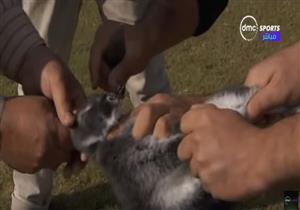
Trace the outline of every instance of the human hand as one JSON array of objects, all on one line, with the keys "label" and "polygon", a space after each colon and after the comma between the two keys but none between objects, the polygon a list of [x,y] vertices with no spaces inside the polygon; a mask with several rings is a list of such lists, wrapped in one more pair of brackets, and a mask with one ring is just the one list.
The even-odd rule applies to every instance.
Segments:
[{"label": "human hand", "polygon": [[196,28],[198,11],[197,10],[197,2],[194,0],[183,1],[178,0],[172,1],[160,0],[156,0],[151,3],[149,10],[143,19],[137,25],[132,26],[116,23],[111,21],[105,20],[102,26],[98,29],[92,49],[90,63],[90,69],[93,87],[100,87],[106,90],[115,91],[121,86],[125,85],[129,77],[138,73],[142,72],[153,56],[189,37],[193,34]]},{"label": "human hand", "polygon": [[257,64],[250,70],[245,83],[246,86],[256,86],[260,88],[257,93],[250,101],[247,108],[247,114],[249,119],[253,120],[264,114],[267,111],[273,108],[283,105],[294,105],[300,103],[300,53],[300,41],[294,45],[279,52]]},{"label": "human hand", "polygon": [[112,21],[104,20],[101,26],[99,26],[95,36],[94,42],[91,49],[89,66],[91,79],[92,83],[92,88],[96,89],[98,86],[103,89],[107,91],[111,91],[115,90],[110,86],[109,77],[111,72],[114,67],[116,67],[123,58],[125,54],[124,26],[120,23]]},{"label": "human hand", "polygon": [[190,106],[190,103],[182,99],[177,98],[173,96],[165,94],[157,94],[146,102],[138,107],[132,112],[131,116],[135,119],[132,134],[135,139],[140,139],[152,133],[156,138],[161,139],[168,137],[171,134],[172,130],[177,123],[179,123],[180,119],[184,112],[188,110]]},{"label": "human hand", "polygon": [[[294,120],[281,121],[269,128],[261,129],[254,126],[241,118],[238,114],[228,110],[221,110],[209,105],[203,105],[193,108],[182,117],[181,124],[181,128],[185,136],[178,149],[178,155],[181,160],[185,161],[189,161],[192,174],[200,178],[204,188],[216,198],[224,200],[237,201],[255,196],[267,190],[277,186],[285,180],[285,188],[287,183],[286,181],[297,175],[300,166],[299,152],[294,148],[299,148],[297,139],[299,135],[293,132],[296,124]],[[297,186],[294,181],[293,185]]]},{"label": "human hand", "polygon": [[1,132],[1,143],[0,150],[2,160],[16,170],[26,173],[32,173],[37,171],[42,168],[56,169],[61,163],[66,162],[70,159],[72,148],[73,150],[70,138],[69,129],[61,124],[50,101],[43,97],[35,96],[26,96],[24,97],[8,98],[5,102],[0,126]]},{"label": "human hand", "polygon": [[[31,49],[26,55],[23,66],[18,73],[16,80],[22,84],[25,94],[38,95],[42,95],[53,101],[58,117],[61,122],[64,126],[71,127],[74,125],[75,119],[74,113],[86,102],[86,96],[80,84],[69,70],[60,59],[51,52],[50,49],[43,45]],[[70,174],[77,171],[83,167],[87,161],[85,157],[74,150],[70,161],[67,165],[66,170]]]},{"label": "human hand", "polygon": [[52,54],[49,49],[44,46],[39,46],[28,53],[23,66],[18,75],[17,81],[22,84],[25,94],[42,95],[53,101],[58,117],[63,125],[69,127],[73,126],[75,119],[74,112],[85,103],[86,99],[85,93],[77,80],[70,71],[59,58]]}]

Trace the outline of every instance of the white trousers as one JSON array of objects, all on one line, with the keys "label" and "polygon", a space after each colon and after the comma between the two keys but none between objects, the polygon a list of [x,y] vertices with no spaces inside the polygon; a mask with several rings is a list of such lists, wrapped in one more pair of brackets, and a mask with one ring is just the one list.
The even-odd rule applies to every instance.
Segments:
[{"label": "white trousers", "polygon": [[[42,37],[45,39],[49,47],[54,51],[67,63],[69,57],[74,34],[78,19],[81,4],[81,0],[23,0],[23,7]],[[49,206],[54,172],[48,169],[44,169],[35,174],[25,174],[15,171],[13,172],[14,190],[12,194],[12,199],[11,210],[46,210]],[[153,58],[153,59],[145,70],[141,73],[130,78],[126,86],[132,102],[134,106],[136,106],[155,94],[163,92],[166,93],[170,92],[168,80],[164,70],[164,58],[162,54]],[[21,96],[23,93],[22,88],[19,85],[18,92]]]}]

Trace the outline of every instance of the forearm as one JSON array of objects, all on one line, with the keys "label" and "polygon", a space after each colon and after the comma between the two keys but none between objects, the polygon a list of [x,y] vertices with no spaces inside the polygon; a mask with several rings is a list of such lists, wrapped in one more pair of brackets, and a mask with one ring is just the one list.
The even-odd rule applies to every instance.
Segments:
[{"label": "forearm", "polygon": [[264,155],[268,161],[266,162],[268,163],[265,167],[266,177],[269,177],[265,180],[270,189],[271,188],[283,190],[290,189],[298,189],[300,185],[300,114],[284,119],[278,122],[269,128],[263,129],[264,137],[263,141],[267,141],[268,146]]},{"label": "forearm", "polygon": [[[0,17],[1,21],[0,26],[0,53],[1,57],[0,62],[0,68],[3,74],[13,80],[20,82],[20,78],[18,78],[19,71],[23,71],[23,66],[27,64],[25,61],[29,55],[30,58],[29,52],[34,52],[36,48],[44,48],[43,53],[39,53],[34,59],[39,60],[47,54],[47,56],[50,52],[46,46],[44,42],[25,13],[22,8],[22,4],[20,0],[0,0]],[[29,74],[28,69],[26,71],[27,76]]]}]

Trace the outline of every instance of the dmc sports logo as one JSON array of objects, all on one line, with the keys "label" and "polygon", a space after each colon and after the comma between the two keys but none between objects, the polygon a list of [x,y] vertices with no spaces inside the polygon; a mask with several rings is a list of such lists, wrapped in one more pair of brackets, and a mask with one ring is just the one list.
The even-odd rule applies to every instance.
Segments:
[{"label": "dmc sports logo", "polygon": [[258,31],[258,25],[257,21],[253,16],[249,15],[248,15],[241,20],[240,25],[240,33],[243,39],[247,41],[251,41],[254,40],[257,35]]},{"label": "dmc sports logo", "polygon": [[254,16],[248,15],[244,17],[243,17],[240,23],[240,33],[242,38],[247,41],[251,41],[255,39],[259,33],[260,40],[264,41],[268,41],[279,42],[280,40],[280,25],[259,25],[257,21]]}]

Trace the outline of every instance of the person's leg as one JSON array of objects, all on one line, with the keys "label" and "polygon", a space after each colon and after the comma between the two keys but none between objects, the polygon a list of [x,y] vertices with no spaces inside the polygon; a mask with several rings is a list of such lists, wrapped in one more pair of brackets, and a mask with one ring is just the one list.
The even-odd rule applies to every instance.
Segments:
[{"label": "person's leg", "polygon": [[25,174],[15,171],[13,173],[14,187],[14,191],[12,195],[12,199],[11,210],[47,210],[50,202],[50,198],[52,186],[53,176],[54,172],[50,170],[44,169],[35,174]]},{"label": "person's leg", "polygon": [[145,70],[141,73],[131,77],[127,82],[126,87],[129,93],[132,104],[136,107],[154,95],[158,93],[170,93],[171,91],[168,79],[164,67],[164,54],[159,54],[153,58]]},{"label": "person's leg", "polygon": [[[23,0],[23,7],[40,34],[45,40],[50,48],[62,58],[66,62],[68,60],[79,13],[80,10],[81,0]],[[13,173],[13,178],[15,186],[12,196],[11,210],[46,210],[49,206],[54,172],[50,170],[44,169],[35,174],[25,174],[15,171]],[[18,94],[23,95],[22,87],[19,84],[18,89]]]}]

